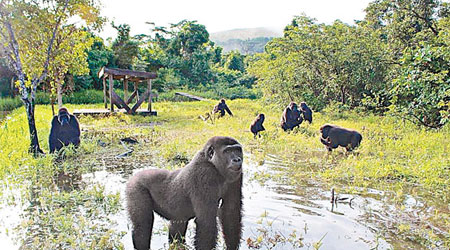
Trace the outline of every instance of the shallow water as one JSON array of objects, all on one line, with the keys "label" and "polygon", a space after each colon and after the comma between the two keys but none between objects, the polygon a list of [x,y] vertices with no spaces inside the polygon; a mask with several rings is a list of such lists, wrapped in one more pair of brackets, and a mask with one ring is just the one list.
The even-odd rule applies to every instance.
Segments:
[{"label": "shallow water", "polygon": [[[426,214],[432,214],[432,204],[438,204],[440,201],[432,201],[430,206],[431,197],[427,196],[426,203],[423,198],[407,195],[402,202],[403,209],[400,213],[397,207],[393,205],[388,191],[382,191],[371,189],[366,190],[359,195],[341,193],[337,195],[341,200],[334,204],[331,203],[331,191],[309,178],[297,180],[295,186],[290,185],[289,178],[286,173],[290,167],[288,163],[274,156],[268,156],[261,166],[250,160],[252,155],[247,155],[244,165],[244,183],[243,190],[244,200],[243,235],[241,243],[241,249],[293,249],[312,249],[319,247],[323,249],[424,249],[415,239],[410,239],[398,233],[395,224],[399,222],[410,222],[414,220],[427,220]],[[120,192],[123,206],[125,207],[124,197],[125,185],[130,176],[144,169],[153,168],[140,162],[139,168],[133,170],[119,166],[111,168],[108,164],[104,164],[103,170],[83,175],[83,182],[87,185],[101,184],[105,186],[105,191],[113,193]],[[18,249],[12,234],[12,228],[20,222],[19,212],[23,210],[18,207],[0,207],[0,244],[3,249]],[[168,249],[168,221],[156,216],[153,232],[152,243],[152,249]],[[127,250],[133,250],[130,229],[125,210],[122,210],[112,218],[117,222],[116,230],[128,232],[121,240]],[[187,243],[192,249],[195,226],[192,220],[188,226]],[[219,238],[219,244],[223,244],[223,240]],[[5,231],[9,227],[9,234]]]},{"label": "shallow water", "polygon": [[[391,245],[377,233],[382,230],[367,222],[367,213],[384,209],[384,205],[375,198],[338,194],[342,197],[354,198],[351,203],[337,203],[333,208],[330,199],[332,193],[328,190],[324,190],[317,184],[305,182],[304,186],[295,188],[280,181],[268,180],[261,184],[254,176],[259,173],[281,174],[275,169],[280,167],[280,162],[268,159],[261,167],[251,162],[244,163],[244,196],[243,239],[241,243],[241,249],[250,249],[249,244],[262,249],[297,249],[301,247],[305,249],[313,249],[314,244],[321,244],[321,249],[392,249]],[[106,185],[106,191],[121,192],[122,202],[125,207],[123,199],[126,181],[131,174],[103,171],[100,171],[83,176],[84,181]],[[156,217],[151,245],[152,249],[168,249],[168,222],[160,217]],[[114,217],[118,223],[117,230],[129,232],[122,238],[126,249],[133,249],[130,231],[125,210]],[[192,220],[188,227],[187,244],[192,246],[195,225]],[[374,196],[383,195],[380,191],[373,190],[370,194]],[[149,168],[133,169],[133,173]],[[262,243],[258,245],[257,241],[258,237],[262,237]]]}]

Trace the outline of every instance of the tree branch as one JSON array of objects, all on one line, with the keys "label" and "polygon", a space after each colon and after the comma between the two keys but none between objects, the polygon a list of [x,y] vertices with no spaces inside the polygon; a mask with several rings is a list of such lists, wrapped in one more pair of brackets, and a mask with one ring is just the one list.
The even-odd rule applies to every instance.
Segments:
[{"label": "tree branch", "polygon": [[[41,82],[47,77],[48,71],[48,67],[50,62],[51,54],[53,48],[53,44],[58,31],[58,27],[60,26],[62,20],[62,16],[63,15],[59,16],[57,21],[54,27],[52,37],[49,43],[47,50],[47,58],[44,64],[44,68],[42,73],[40,77],[36,80],[33,81],[32,86],[33,90],[32,91],[32,95],[34,95],[36,91],[37,85]],[[63,8],[62,13],[64,13],[68,6],[69,0],[66,0]]]},{"label": "tree branch", "polygon": [[27,100],[28,98],[28,92],[25,85],[25,77],[23,71],[20,55],[19,46],[15,36],[15,34],[9,19],[3,10],[5,9],[3,5],[2,5],[0,9],[0,15],[5,19],[3,22],[8,32],[9,38],[9,44],[11,48],[11,50],[9,54],[10,59],[13,59],[13,56],[10,54],[14,54],[14,57],[13,64],[15,67],[17,76],[20,83],[20,87],[22,98],[22,100]]}]

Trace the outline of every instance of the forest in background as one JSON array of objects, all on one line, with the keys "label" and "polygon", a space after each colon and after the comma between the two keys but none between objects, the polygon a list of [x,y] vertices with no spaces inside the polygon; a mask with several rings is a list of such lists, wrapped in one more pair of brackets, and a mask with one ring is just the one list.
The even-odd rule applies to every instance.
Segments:
[{"label": "forest in background", "polygon": [[[283,36],[268,41],[262,53],[247,54],[236,51],[224,52],[222,47],[212,41],[205,26],[194,21],[184,20],[166,27],[158,27],[150,23],[151,30],[148,34],[130,35],[131,27],[126,24],[110,23],[117,31],[117,37],[108,43],[95,34],[95,29],[84,27],[67,29],[66,39],[76,51],[70,63],[66,61],[68,49],[54,65],[54,74],[49,76],[38,88],[38,99],[46,100],[55,95],[55,82],[62,84],[65,101],[84,102],[101,102],[100,93],[88,91],[86,97],[73,98],[75,93],[94,89],[101,90],[101,84],[96,74],[102,66],[122,68],[144,71],[157,71],[159,77],[153,82],[154,90],[160,93],[171,93],[175,90],[182,89],[199,93],[211,98],[260,98],[283,106],[290,101],[305,101],[318,111],[331,104],[336,104],[345,110],[357,108],[381,114],[386,112],[412,121],[417,124],[432,128],[440,128],[449,121],[450,99],[450,16],[449,3],[438,0],[413,1],[376,0],[366,7],[366,17],[352,26],[337,20],[331,24],[318,23],[315,19],[303,15],[295,17],[285,28]],[[19,100],[8,100],[4,97],[12,95],[11,83],[17,79],[6,55],[2,52],[0,60],[0,89],[2,110],[21,105]],[[98,26],[105,25],[106,21],[102,20]],[[116,82],[117,88],[122,83]]]}]

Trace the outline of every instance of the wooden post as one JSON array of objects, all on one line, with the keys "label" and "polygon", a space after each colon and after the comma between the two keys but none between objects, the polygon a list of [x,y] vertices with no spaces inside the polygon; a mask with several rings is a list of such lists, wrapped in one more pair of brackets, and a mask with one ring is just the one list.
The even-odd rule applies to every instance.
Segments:
[{"label": "wooden post", "polygon": [[105,109],[109,108],[108,107],[107,102],[106,81],[105,76],[102,77],[103,87],[104,101]]},{"label": "wooden post", "polygon": [[112,91],[113,93],[113,77],[110,73],[109,76],[109,89],[110,105],[110,111],[113,112],[114,112],[114,105],[112,95],[113,97]]},{"label": "wooden post", "polygon": [[138,102],[140,98],[138,90],[138,82],[134,82],[134,87],[136,94],[136,99]]},{"label": "wooden post", "polygon": [[151,113],[152,107],[151,108],[152,103],[152,90],[151,92],[152,84],[152,80],[150,79],[146,80],[148,81],[148,89],[149,93],[148,102],[148,111],[150,111]]},{"label": "wooden post", "polygon": [[125,101],[128,100],[128,76],[125,76],[124,81],[124,98],[123,98]]}]

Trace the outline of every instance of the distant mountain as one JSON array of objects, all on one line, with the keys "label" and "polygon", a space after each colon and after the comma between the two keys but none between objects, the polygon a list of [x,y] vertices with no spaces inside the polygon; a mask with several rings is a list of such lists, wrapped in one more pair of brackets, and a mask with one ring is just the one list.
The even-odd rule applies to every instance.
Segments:
[{"label": "distant mountain", "polygon": [[225,31],[213,33],[210,34],[210,39],[218,45],[224,48],[224,53],[228,52],[232,50],[237,50],[244,54],[251,54],[263,52],[265,44],[273,38],[282,36],[282,31],[268,28],[261,27],[261,28],[236,29]]}]

